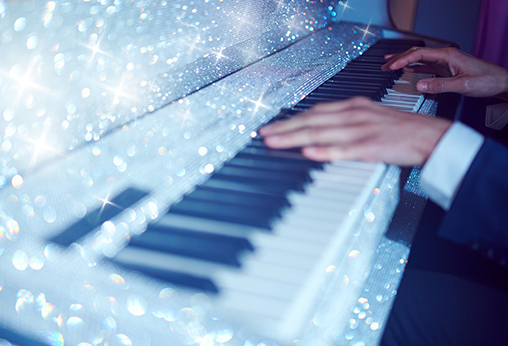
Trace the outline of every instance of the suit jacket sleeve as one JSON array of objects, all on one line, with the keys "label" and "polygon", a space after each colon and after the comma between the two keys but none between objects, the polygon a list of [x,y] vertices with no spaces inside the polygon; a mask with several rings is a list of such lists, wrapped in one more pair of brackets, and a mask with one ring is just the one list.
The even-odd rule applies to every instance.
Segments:
[{"label": "suit jacket sleeve", "polygon": [[470,246],[487,255],[505,264],[508,259],[508,148],[490,139],[486,139],[465,176],[460,187],[448,212],[445,216],[439,230],[439,235],[458,243]]}]

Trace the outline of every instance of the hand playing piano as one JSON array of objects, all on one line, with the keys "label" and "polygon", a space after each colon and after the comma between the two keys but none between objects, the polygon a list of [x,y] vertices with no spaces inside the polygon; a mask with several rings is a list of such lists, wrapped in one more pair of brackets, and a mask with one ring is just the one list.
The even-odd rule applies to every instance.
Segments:
[{"label": "hand playing piano", "polygon": [[431,118],[421,115],[399,111],[373,102],[364,98],[354,98],[346,101],[320,104],[305,112],[289,120],[265,126],[258,131],[264,138],[265,142],[269,147],[281,149],[286,148],[302,147],[302,154],[310,159],[318,161],[346,160],[380,161],[405,166],[421,165],[426,162],[439,140],[450,126],[451,122],[443,119]]},{"label": "hand playing piano", "polygon": [[403,69],[409,72],[417,72],[434,74],[440,77],[424,79],[417,83],[417,89],[422,92],[431,93],[454,92],[473,97],[489,97],[494,96],[508,101],[508,70],[489,62],[474,57],[455,48],[434,49],[421,47],[415,47],[405,52],[398,54],[390,54],[385,56],[387,63],[381,68],[385,71]]}]

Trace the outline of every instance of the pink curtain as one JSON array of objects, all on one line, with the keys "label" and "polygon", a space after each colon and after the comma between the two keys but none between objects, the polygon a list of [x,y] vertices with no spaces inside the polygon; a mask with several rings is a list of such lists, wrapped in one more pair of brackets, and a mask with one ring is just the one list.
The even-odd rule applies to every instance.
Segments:
[{"label": "pink curtain", "polygon": [[483,0],[478,20],[478,23],[474,46],[473,55],[485,60],[490,61],[508,69],[508,0]]}]

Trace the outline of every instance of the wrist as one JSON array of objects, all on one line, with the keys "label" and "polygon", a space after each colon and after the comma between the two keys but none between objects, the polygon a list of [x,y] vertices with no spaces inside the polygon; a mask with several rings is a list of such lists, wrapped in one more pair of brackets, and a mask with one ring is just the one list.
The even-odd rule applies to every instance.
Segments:
[{"label": "wrist", "polygon": [[508,101],[508,70],[503,68],[502,70],[503,72],[501,76],[500,75],[500,80],[501,88],[499,88],[503,91],[497,95],[493,96],[500,99],[501,99],[505,101]]}]

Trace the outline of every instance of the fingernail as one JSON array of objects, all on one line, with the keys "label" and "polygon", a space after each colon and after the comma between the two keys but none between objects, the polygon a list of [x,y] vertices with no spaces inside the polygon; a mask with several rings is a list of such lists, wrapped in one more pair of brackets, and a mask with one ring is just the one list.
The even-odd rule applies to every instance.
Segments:
[{"label": "fingernail", "polygon": [[418,90],[423,92],[428,90],[428,84],[429,83],[420,81],[418,84]]},{"label": "fingernail", "polygon": [[385,59],[389,59],[393,57],[394,54],[388,54],[384,56]]}]

